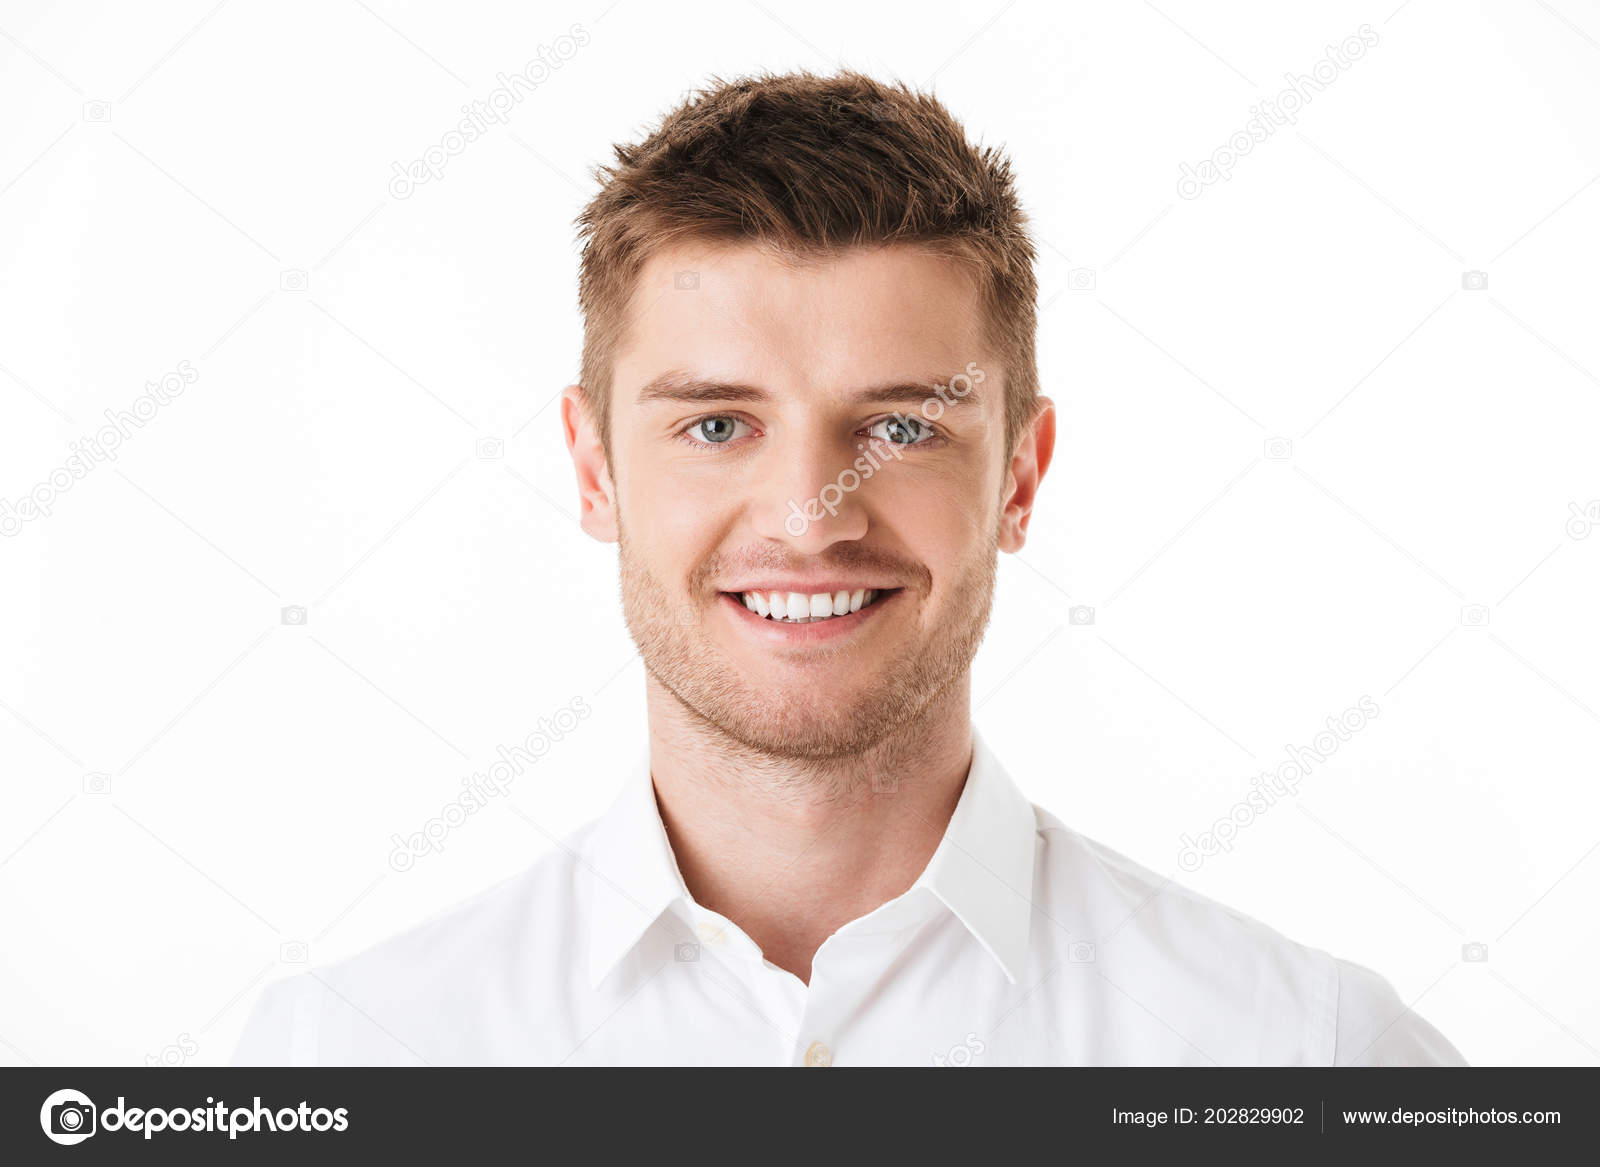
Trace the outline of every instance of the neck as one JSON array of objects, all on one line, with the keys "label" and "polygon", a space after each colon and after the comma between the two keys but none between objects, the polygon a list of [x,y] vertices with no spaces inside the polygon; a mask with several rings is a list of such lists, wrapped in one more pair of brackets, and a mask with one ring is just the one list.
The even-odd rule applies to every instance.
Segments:
[{"label": "neck", "polygon": [[964,786],[972,756],[969,677],[964,674],[914,719],[867,751],[842,759],[819,760],[773,757],[736,742],[689,711],[651,676],[647,681],[651,771],[662,820],[684,882],[697,903],[734,921],[771,962],[809,983],[812,958],[823,941],[837,929],[906,891],[922,873],[943,835]]}]

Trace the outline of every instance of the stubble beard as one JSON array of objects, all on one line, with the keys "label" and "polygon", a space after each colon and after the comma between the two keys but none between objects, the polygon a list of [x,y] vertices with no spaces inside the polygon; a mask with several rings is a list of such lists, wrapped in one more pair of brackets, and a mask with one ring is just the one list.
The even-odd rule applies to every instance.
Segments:
[{"label": "stubble beard", "polygon": [[[832,690],[825,680],[813,685],[786,685],[783,691],[741,674],[715,646],[703,627],[721,596],[683,598],[654,575],[642,558],[632,553],[626,531],[619,518],[619,558],[624,618],[648,672],[693,719],[752,753],[776,760],[827,762],[873,753],[893,755],[897,742],[914,742],[930,709],[969,671],[991,614],[998,550],[993,533],[963,566],[947,601],[945,619],[922,639],[914,638],[864,671],[853,657],[863,649],[817,646],[818,677],[827,677],[830,656],[851,673],[850,692]],[[908,613],[875,616],[879,620],[910,619]]]}]

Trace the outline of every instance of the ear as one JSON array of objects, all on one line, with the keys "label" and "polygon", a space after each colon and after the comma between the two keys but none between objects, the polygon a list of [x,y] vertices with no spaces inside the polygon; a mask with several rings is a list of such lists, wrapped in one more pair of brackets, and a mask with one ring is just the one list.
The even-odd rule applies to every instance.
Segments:
[{"label": "ear", "polygon": [[1021,437],[1008,467],[1008,484],[1000,517],[998,536],[999,549],[1015,554],[1024,546],[1027,527],[1040,484],[1051,463],[1055,441],[1055,410],[1051,398],[1040,396],[1038,400],[1038,408],[1033,421]]},{"label": "ear", "polygon": [[575,468],[580,497],[580,524],[586,533],[601,542],[616,542],[618,538],[616,494],[603,444],[582,387],[574,383],[562,391],[561,414],[564,437]]}]

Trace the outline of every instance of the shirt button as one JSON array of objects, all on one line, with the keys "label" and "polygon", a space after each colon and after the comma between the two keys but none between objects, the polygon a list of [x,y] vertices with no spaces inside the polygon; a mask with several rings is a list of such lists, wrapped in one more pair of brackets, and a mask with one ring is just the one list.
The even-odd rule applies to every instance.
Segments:
[{"label": "shirt button", "polygon": [[805,1053],[805,1064],[809,1067],[826,1067],[831,1066],[833,1058],[832,1051],[829,1046],[821,1042],[813,1042]]}]

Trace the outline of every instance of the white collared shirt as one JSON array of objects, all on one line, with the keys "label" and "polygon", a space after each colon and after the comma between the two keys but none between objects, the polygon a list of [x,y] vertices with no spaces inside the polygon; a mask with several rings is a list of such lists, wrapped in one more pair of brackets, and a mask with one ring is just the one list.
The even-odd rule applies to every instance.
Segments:
[{"label": "white collared shirt", "polygon": [[1187,890],[1078,835],[1022,795],[976,732],[973,761],[957,806],[933,858],[911,889],[831,934],[814,955],[810,985],[770,963],[733,921],[696,904],[683,883],[659,815],[646,757],[610,810],[528,869],[404,934],[343,962],[275,982],[262,993],[233,1059],[234,1065],[1372,1065],[1465,1064],[1450,1042],[1404,1005],[1380,975],[1310,948]]}]

